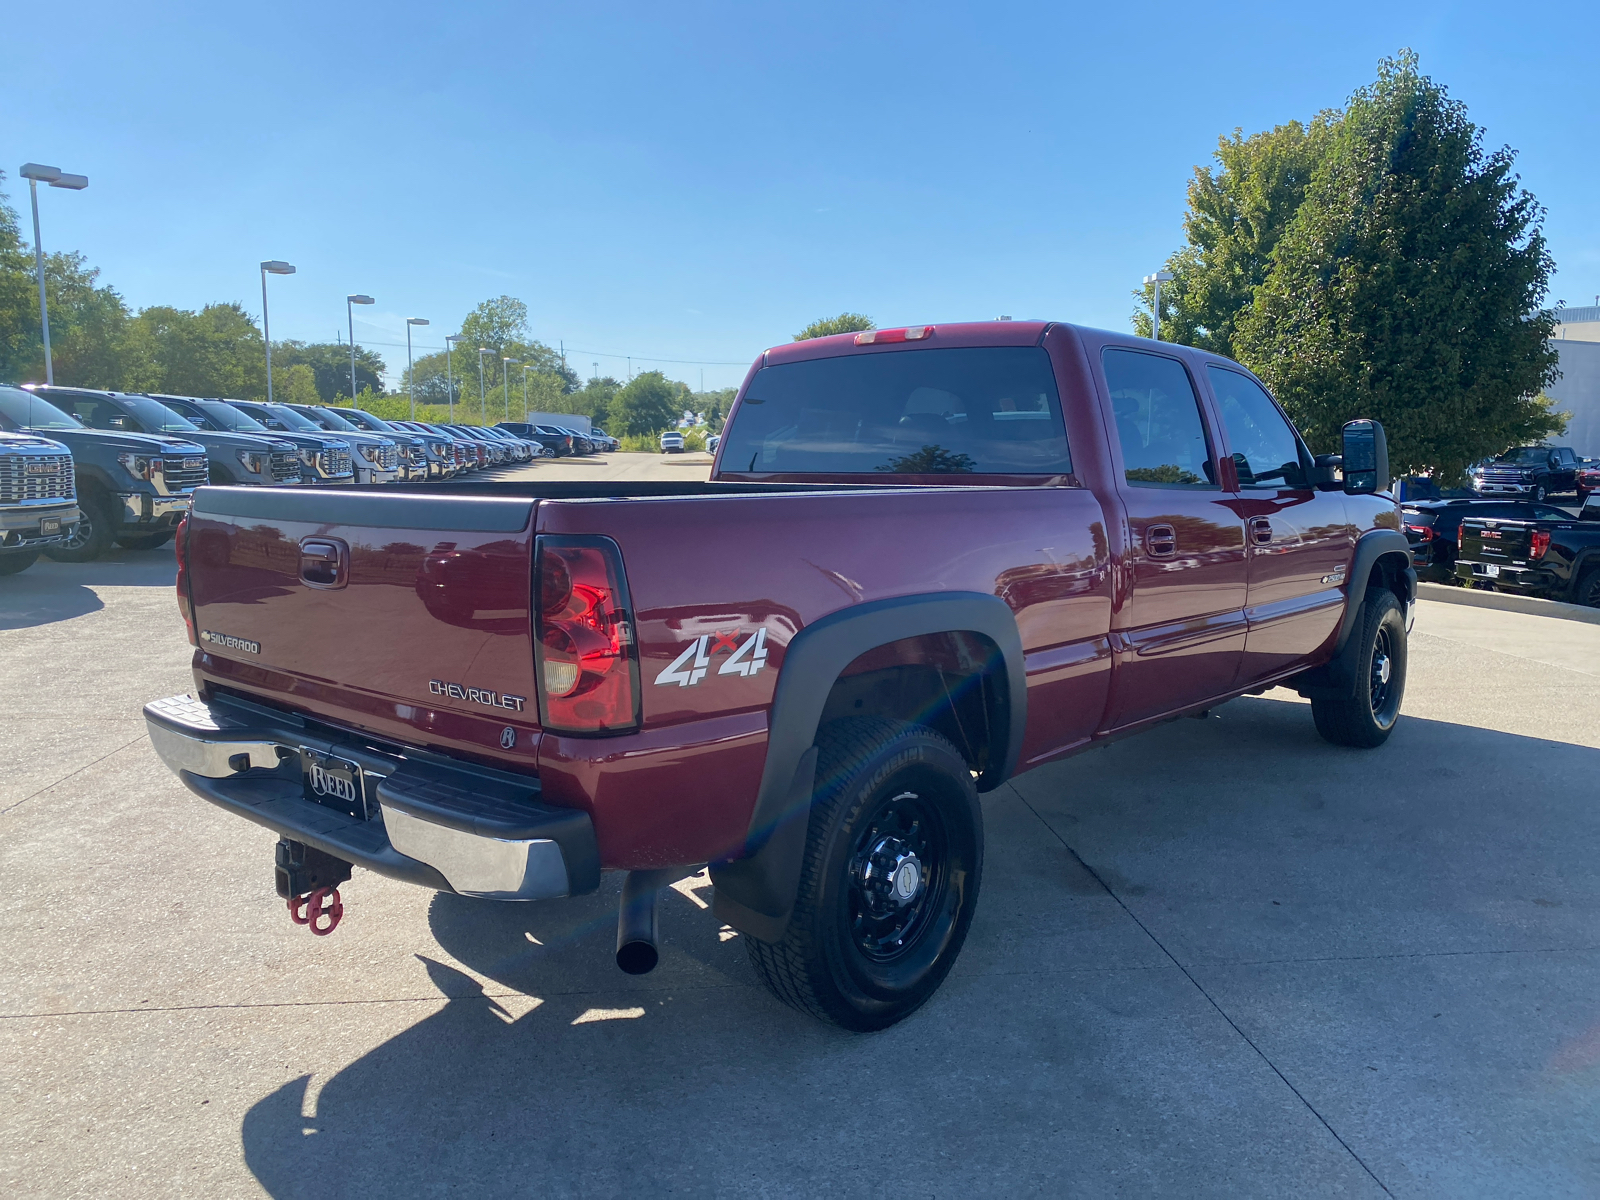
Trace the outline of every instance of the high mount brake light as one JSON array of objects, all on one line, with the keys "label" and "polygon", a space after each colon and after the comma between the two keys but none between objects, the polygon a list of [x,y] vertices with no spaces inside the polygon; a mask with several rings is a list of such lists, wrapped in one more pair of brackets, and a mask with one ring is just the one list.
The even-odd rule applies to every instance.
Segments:
[{"label": "high mount brake light", "polygon": [[541,724],[547,729],[578,733],[605,733],[631,730],[638,726],[640,689],[634,630],[625,574],[617,544],[606,538],[542,535],[537,539],[536,576],[535,656]]},{"label": "high mount brake light", "polygon": [[1548,549],[1551,543],[1551,532],[1547,530],[1534,530],[1531,534],[1529,554],[1530,561],[1541,559]]},{"label": "high mount brake light", "polygon": [[189,515],[185,514],[178,523],[175,534],[174,547],[177,565],[176,590],[179,610],[185,622],[188,639],[191,645],[197,645],[193,605],[189,589],[187,554]]},{"label": "high mount brake light", "polygon": [[884,344],[927,339],[934,333],[934,327],[929,325],[896,329],[862,331],[855,335],[854,341],[856,345]]}]

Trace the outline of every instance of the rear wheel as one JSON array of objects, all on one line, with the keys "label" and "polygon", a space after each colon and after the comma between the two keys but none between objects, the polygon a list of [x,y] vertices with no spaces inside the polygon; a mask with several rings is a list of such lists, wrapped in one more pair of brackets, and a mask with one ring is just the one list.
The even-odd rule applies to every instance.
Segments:
[{"label": "rear wheel", "polygon": [[1600,608],[1600,565],[1588,567],[1580,576],[1574,588],[1573,603]]},{"label": "rear wheel", "polygon": [[1400,604],[1391,592],[1374,587],[1367,590],[1357,628],[1350,636],[1358,638],[1353,687],[1346,693],[1330,696],[1313,696],[1311,703],[1314,721],[1319,734],[1331,744],[1371,749],[1385,743],[1397,721],[1406,678],[1407,646],[1405,623]]},{"label": "rear wheel", "polygon": [[169,529],[163,531],[140,533],[121,533],[115,539],[117,545],[130,550],[141,551],[157,549],[171,541],[175,535],[175,530]]},{"label": "rear wheel", "polygon": [[40,550],[29,550],[10,553],[0,553],[0,576],[7,576],[22,572],[35,563],[40,555]]},{"label": "rear wheel", "polygon": [[115,526],[109,505],[102,499],[95,497],[83,497],[79,502],[81,517],[71,536],[61,542],[54,543],[44,549],[46,556],[58,562],[81,563],[96,560],[110,548],[115,532]]},{"label": "rear wheel", "polygon": [[821,731],[814,797],[798,895],[785,939],[775,945],[748,939],[751,962],[765,985],[786,1004],[844,1028],[859,1031],[880,1030],[908,1016],[936,991],[962,948],[978,898],[983,848],[981,813],[968,764],[950,743],[931,729],[873,717],[834,722]]}]

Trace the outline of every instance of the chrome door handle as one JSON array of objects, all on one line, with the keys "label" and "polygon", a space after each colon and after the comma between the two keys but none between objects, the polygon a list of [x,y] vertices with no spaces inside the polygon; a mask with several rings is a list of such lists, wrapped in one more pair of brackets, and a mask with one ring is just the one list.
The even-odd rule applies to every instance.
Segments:
[{"label": "chrome door handle", "polygon": [[1146,553],[1150,558],[1173,558],[1177,550],[1175,528],[1169,524],[1152,524],[1145,527],[1144,538]]},{"label": "chrome door handle", "polygon": [[1258,516],[1249,519],[1249,525],[1252,541],[1257,545],[1269,545],[1273,539],[1273,533],[1270,518]]}]

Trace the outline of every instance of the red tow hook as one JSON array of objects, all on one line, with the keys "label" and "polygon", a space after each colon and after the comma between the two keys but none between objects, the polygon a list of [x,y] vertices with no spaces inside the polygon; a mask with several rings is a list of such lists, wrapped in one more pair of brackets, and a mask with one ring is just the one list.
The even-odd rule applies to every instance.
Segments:
[{"label": "red tow hook", "polygon": [[291,919],[296,925],[308,925],[314,935],[325,936],[333,932],[342,918],[343,909],[338,887],[320,887],[305,895],[288,897],[287,903]]}]

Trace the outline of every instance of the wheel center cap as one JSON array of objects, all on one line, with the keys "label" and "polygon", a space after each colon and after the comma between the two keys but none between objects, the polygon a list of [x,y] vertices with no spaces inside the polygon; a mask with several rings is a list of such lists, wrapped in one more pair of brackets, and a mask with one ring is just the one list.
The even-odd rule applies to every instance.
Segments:
[{"label": "wheel center cap", "polygon": [[1381,656],[1375,665],[1377,677],[1380,683],[1386,684],[1390,681],[1392,672],[1392,662],[1388,656]]},{"label": "wheel center cap", "polygon": [[909,903],[916,895],[920,887],[921,879],[921,871],[920,862],[914,856],[904,859],[895,869],[892,878],[892,891],[895,899],[902,904]]}]

